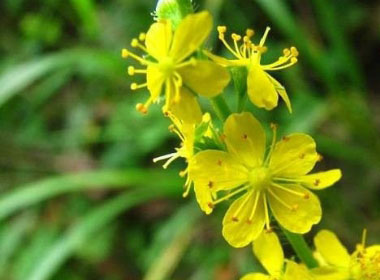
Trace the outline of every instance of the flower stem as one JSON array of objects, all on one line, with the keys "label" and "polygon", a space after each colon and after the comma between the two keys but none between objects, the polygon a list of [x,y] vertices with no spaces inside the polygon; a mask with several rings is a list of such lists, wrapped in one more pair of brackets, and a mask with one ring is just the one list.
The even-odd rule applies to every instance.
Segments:
[{"label": "flower stem", "polygon": [[314,258],[312,254],[312,252],[302,235],[293,233],[288,231],[282,227],[281,228],[292,247],[299,258],[308,268],[314,268],[318,266],[317,262]]},{"label": "flower stem", "polygon": [[219,94],[219,95],[210,99],[212,106],[216,114],[221,121],[225,121],[225,120],[231,113],[230,109],[227,104],[223,96],[224,95]]}]

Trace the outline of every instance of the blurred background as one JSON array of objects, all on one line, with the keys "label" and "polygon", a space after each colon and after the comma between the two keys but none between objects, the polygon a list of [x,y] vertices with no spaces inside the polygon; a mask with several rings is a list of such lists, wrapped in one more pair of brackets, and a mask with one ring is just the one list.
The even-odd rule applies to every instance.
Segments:
[{"label": "blurred background", "polygon": [[[1,0],[0,5],[0,144],[0,280],[87,279],[121,280],[128,279],[235,279],[256,267],[250,248],[232,250],[221,236],[221,220],[227,205],[219,207],[212,216],[204,216],[194,203],[194,195],[184,200],[181,195],[184,181],[177,174],[185,164],[179,160],[166,170],[151,162],[153,157],[172,152],[178,141],[168,130],[169,121],[162,117],[159,106],[152,106],[148,115],[143,116],[135,110],[135,104],[146,99],[149,93],[144,90],[133,92],[129,89],[132,78],[126,75],[127,66],[133,61],[120,59],[120,49],[129,45],[131,39],[149,28],[156,2],[152,0],[122,0],[106,1],[84,0]],[[332,188],[318,192],[324,209],[323,221],[306,237],[310,244],[317,229],[326,228],[334,230],[351,250],[360,241],[362,229],[367,227],[369,234],[368,243],[380,242],[380,81],[380,1],[276,0],[193,0],[196,10],[209,9],[213,15],[215,24],[227,25],[230,32],[243,33],[247,27],[255,28],[257,41],[267,26],[272,27],[267,43],[269,49],[263,60],[269,62],[277,58],[284,47],[295,46],[300,50],[299,63],[293,68],[273,73],[287,89],[293,104],[294,113],[290,116],[283,103],[271,113],[249,107],[263,123],[278,122],[281,133],[306,132],[315,137],[324,159],[315,170],[340,167],[344,178]],[[207,44],[220,54],[225,53],[214,32]],[[224,93],[233,105],[235,98],[232,85]],[[288,257],[293,253],[283,236]]]}]

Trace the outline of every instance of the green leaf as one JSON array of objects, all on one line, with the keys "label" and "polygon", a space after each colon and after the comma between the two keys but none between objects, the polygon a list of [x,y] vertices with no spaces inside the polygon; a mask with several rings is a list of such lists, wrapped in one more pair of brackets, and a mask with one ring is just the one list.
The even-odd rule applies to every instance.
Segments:
[{"label": "green leaf", "polygon": [[170,186],[175,190],[182,191],[180,186],[183,184],[175,171],[130,169],[126,170],[101,170],[88,172],[79,174],[59,176],[16,188],[14,191],[4,194],[0,200],[0,220],[9,216],[15,212],[31,205],[64,193],[94,189],[107,189],[124,188],[131,185],[139,186],[148,185],[159,189],[166,186]]},{"label": "green leaf", "polygon": [[172,186],[162,182],[161,188],[152,187],[146,188],[142,188],[119,195],[93,210],[80,219],[80,221],[71,227],[66,234],[61,237],[41,258],[35,265],[34,269],[25,280],[42,280],[49,279],[70,256],[91,237],[108,224],[119,215],[128,209],[139,204],[147,201],[150,199],[162,196],[166,196],[174,193],[179,194],[180,188],[174,192]]},{"label": "green leaf", "polygon": [[190,0],[159,0],[156,7],[156,15],[158,19],[170,19],[173,24],[175,28],[185,16],[193,12],[192,1]]}]

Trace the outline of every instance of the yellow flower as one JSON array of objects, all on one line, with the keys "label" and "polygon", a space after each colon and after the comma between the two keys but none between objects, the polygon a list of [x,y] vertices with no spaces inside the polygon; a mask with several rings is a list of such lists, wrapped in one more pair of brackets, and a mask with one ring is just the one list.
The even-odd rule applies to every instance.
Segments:
[{"label": "yellow flower", "polygon": [[316,249],[315,255],[321,266],[321,267],[312,270],[316,280],[380,280],[380,245],[375,245],[366,247],[366,229],[363,233],[362,243],[357,245],[356,250],[350,255],[345,247],[341,243],[337,237],[333,232],[326,230],[322,230],[314,237],[314,242]]},{"label": "yellow flower", "polygon": [[256,256],[260,262],[267,271],[269,275],[261,273],[252,273],[248,274],[241,278],[241,280],[309,280],[313,279],[307,268],[304,265],[298,264],[292,261],[284,259],[284,254],[281,245],[277,236],[274,232],[263,232],[253,244],[253,251]]},{"label": "yellow flower", "polygon": [[174,33],[170,21],[161,21],[153,23],[146,34],[142,33],[139,38],[132,39],[131,46],[139,49],[147,54],[142,57],[126,49],[121,50],[124,58],[130,57],[138,61],[141,65],[146,66],[146,69],[136,69],[132,66],[129,66],[128,71],[129,75],[140,74],[146,75],[147,82],[139,85],[135,83],[131,83],[131,89],[135,90],[140,88],[147,87],[150,92],[150,97],[145,104],[138,103],[136,107],[141,112],[146,113],[151,103],[158,102],[162,89],[165,85],[165,102],[164,111],[169,110],[172,104],[179,102],[181,95],[181,88],[185,86],[196,93],[208,97],[212,97],[220,93],[228,83],[230,78],[228,72],[222,67],[210,61],[202,60],[197,60],[193,57],[189,58],[201,45],[210,33],[212,26],[212,16],[207,11],[189,15],[182,20]]},{"label": "yellow flower", "polygon": [[210,190],[214,195],[222,192],[224,196],[214,199],[210,197],[200,206],[206,213],[210,213],[215,205],[221,202],[239,194],[239,196],[230,206],[224,217],[223,224],[223,234],[226,240],[234,247],[241,247],[245,246],[258,237],[263,230],[264,226],[270,231],[270,222],[269,205],[273,215],[280,224],[289,231],[297,233],[307,233],[313,225],[320,221],[322,212],[319,200],[309,189],[319,190],[330,186],[341,178],[341,171],[337,169],[307,175],[313,168],[320,157],[316,150],[316,145],[313,139],[306,134],[298,133],[283,137],[281,141],[276,143],[276,128],[273,124],[273,139],[270,149],[266,154],[266,136],[260,123],[248,112],[239,114],[233,114],[229,116],[224,125],[224,133],[222,137],[226,145],[227,151],[213,150],[207,150],[200,152],[193,157],[193,163],[189,171],[197,189],[202,190],[207,194]]},{"label": "yellow flower", "polygon": [[[179,137],[181,141],[181,146],[175,149],[175,152],[152,159],[155,162],[163,160],[167,160],[163,166],[165,169],[175,160],[181,157],[185,159],[188,165],[186,169],[180,172],[180,176],[183,177],[187,175],[186,181],[184,186],[185,190],[183,196],[186,197],[191,189],[193,182],[188,172],[194,153],[194,146],[197,128],[201,123],[210,126],[210,115],[207,113],[202,116],[202,112],[196,99],[192,94],[188,93],[186,89],[182,89],[182,97],[180,102],[172,106],[171,111],[167,111],[166,114],[171,120],[173,124],[169,126],[169,129]],[[183,103],[186,103],[189,110],[185,111],[181,110]]]},{"label": "yellow flower", "polygon": [[206,52],[207,55],[216,62],[224,66],[238,66],[248,68],[247,85],[248,96],[252,103],[261,108],[265,108],[266,110],[270,110],[277,106],[278,102],[278,94],[283,99],[287,106],[289,111],[292,112],[291,104],[285,89],[279,82],[266,72],[271,71],[280,70],[294,65],[297,62],[298,50],[294,47],[284,49],[283,56],[280,56],[277,61],[270,64],[264,65],[261,64],[261,56],[267,49],[264,44],[270,29],[268,26],[258,45],[253,44],[250,38],[254,35],[254,31],[250,29],[246,30],[246,35],[242,37],[242,36],[234,33],[231,35],[233,42],[233,47],[229,45],[225,39],[225,35],[227,28],[224,26],[218,26],[219,38],[228,50],[232,53],[235,58],[230,60]]}]

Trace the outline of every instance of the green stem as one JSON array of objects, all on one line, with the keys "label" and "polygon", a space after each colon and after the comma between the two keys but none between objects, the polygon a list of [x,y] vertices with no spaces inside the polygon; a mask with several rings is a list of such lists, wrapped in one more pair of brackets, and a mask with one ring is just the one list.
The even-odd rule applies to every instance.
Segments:
[{"label": "green stem", "polygon": [[234,82],[235,90],[237,98],[237,112],[240,112],[239,113],[243,111],[247,100],[247,78],[248,72],[246,67],[235,67],[230,69],[231,75]]},{"label": "green stem", "polygon": [[219,95],[210,99],[212,106],[216,114],[221,121],[225,121],[225,120],[231,113],[231,111],[228,106],[223,96],[224,95],[219,94]]},{"label": "green stem", "polygon": [[299,234],[292,233],[281,227],[282,230],[292,247],[299,258],[308,268],[314,268],[318,266],[317,262],[314,258],[312,254],[312,252],[305,240],[303,236]]}]

